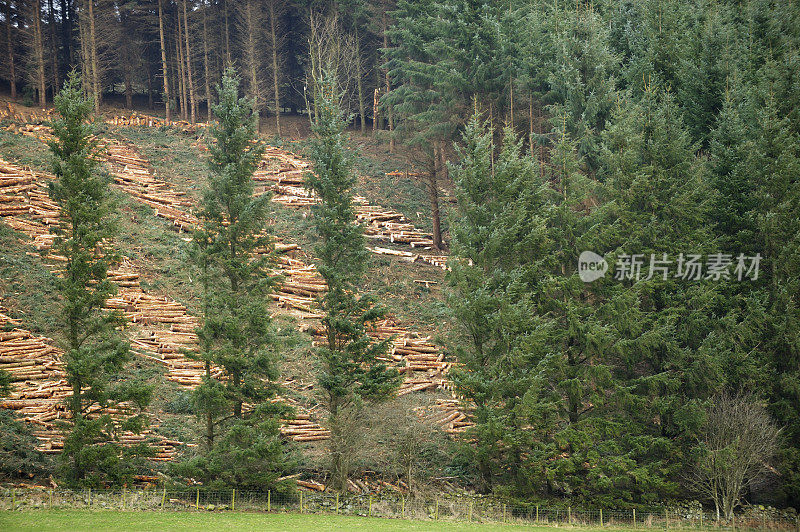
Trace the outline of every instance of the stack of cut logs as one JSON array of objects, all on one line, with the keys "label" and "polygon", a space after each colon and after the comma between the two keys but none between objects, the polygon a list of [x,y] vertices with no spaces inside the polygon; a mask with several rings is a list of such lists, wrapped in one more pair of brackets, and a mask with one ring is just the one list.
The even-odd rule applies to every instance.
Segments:
[{"label": "stack of cut logs", "polygon": [[[10,374],[12,383],[12,393],[0,402],[0,408],[11,409],[33,426],[33,433],[39,442],[37,450],[46,453],[59,453],[63,448],[64,443],[63,434],[55,422],[60,419],[68,419],[70,416],[64,400],[73,392],[68,384],[61,360],[62,351],[53,346],[50,339],[33,335],[30,331],[15,328],[9,331],[0,331],[0,368]],[[148,443],[154,453],[152,461],[169,460],[175,457],[181,442],[166,439],[148,430],[140,434],[123,433],[120,438],[121,445]],[[116,419],[130,413],[124,404],[118,407],[101,409],[98,405],[86,412],[91,417],[102,413],[109,414]],[[20,324],[8,317],[0,306],[0,327]]]},{"label": "stack of cut logs", "polygon": [[156,179],[153,175],[146,160],[140,157],[131,147],[116,141],[107,141],[104,147],[106,159],[110,164],[114,181],[118,186],[141,202],[153,208],[155,215],[170,220],[178,231],[192,231],[199,220],[190,211],[192,203],[183,192],[176,191],[163,181]]},{"label": "stack of cut logs", "polygon": [[187,121],[179,120],[171,120],[168,124],[163,118],[147,115],[140,115],[135,113],[127,116],[114,115],[113,117],[107,117],[105,121],[110,125],[119,126],[150,127],[162,127],[168,125],[179,129],[184,132],[194,132],[199,128],[203,128],[208,125],[203,122],[196,122],[194,125]]},{"label": "stack of cut logs", "polygon": [[456,399],[437,399],[435,404],[428,407],[418,407],[414,409],[420,417],[429,419],[443,430],[449,434],[457,434],[462,433],[475,424],[468,419],[468,415],[464,411],[464,406],[462,402]]},{"label": "stack of cut logs", "polygon": [[[108,308],[123,311],[139,328],[140,333],[133,340],[134,345],[147,353],[143,355],[169,367],[167,378],[184,386],[194,387],[200,383],[204,372],[202,364],[185,356],[197,342],[194,333],[197,322],[183,306],[173,301],[144,294],[138,286],[138,276],[130,266],[123,266],[111,276],[122,285],[119,297],[109,300]],[[105,148],[115,182],[124,190],[140,201],[154,208],[157,215],[171,220],[178,230],[192,230],[198,221],[189,210],[191,203],[182,192],[177,192],[153,175],[147,162],[131,147],[115,142],[106,141]],[[432,342],[389,321],[375,325],[370,335],[381,340],[396,335],[387,361],[395,364],[405,374],[406,380],[399,394],[438,388],[448,386],[444,376],[450,365]],[[275,270],[284,277],[284,283],[273,296],[280,308],[302,319],[319,318],[320,314],[315,305],[318,298],[327,288],[313,266],[283,254]],[[296,425],[288,427],[286,435],[301,442],[328,438],[327,432],[312,421],[299,419]],[[273,155],[297,168],[306,168],[308,164],[295,158],[287,152],[274,151]],[[47,246],[47,228],[35,223],[36,231],[30,234]],[[57,220],[57,212],[46,212],[46,220],[51,221]],[[282,245],[284,250],[298,249],[296,245]],[[169,325],[169,331],[164,330],[163,325]]]},{"label": "stack of cut logs", "polygon": [[[259,183],[269,183],[256,188],[256,193],[260,194],[270,190],[273,194],[272,201],[291,207],[305,207],[318,203],[319,199],[304,187],[304,174],[310,169],[310,163],[291,152],[270,146],[265,153],[263,161],[253,178]],[[404,214],[371,204],[364,197],[354,196],[354,205],[358,221],[365,226],[364,234],[370,239],[408,245],[412,248],[432,249],[433,239],[431,234],[418,230]],[[399,257],[410,262],[420,261],[445,269],[447,257],[433,254],[421,254],[378,247],[369,248],[373,253]]]},{"label": "stack of cut logs", "polygon": [[23,108],[18,106],[12,107],[10,102],[4,108],[0,108],[0,120],[4,119],[8,119],[15,122],[23,124],[38,124],[42,122],[52,120],[54,109],[33,109]]}]

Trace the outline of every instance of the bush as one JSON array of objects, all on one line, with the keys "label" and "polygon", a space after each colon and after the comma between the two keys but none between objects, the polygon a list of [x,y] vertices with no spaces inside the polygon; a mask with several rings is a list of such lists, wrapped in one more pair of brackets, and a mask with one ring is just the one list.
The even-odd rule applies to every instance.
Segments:
[{"label": "bush", "polygon": [[27,425],[16,418],[13,412],[6,410],[0,410],[0,476],[7,479],[24,478],[49,474],[52,466],[51,462],[46,455],[34,449],[38,442]]}]

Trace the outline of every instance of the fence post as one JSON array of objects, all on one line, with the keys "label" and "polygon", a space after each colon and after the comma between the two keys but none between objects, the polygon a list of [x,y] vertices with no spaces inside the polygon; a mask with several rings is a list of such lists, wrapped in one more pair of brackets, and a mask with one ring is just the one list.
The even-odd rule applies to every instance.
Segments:
[{"label": "fence post", "polygon": [[633,526],[635,529],[636,525],[636,510],[634,507],[633,512]]},{"label": "fence post", "polygon": [[338,514],[339,512],[339,499],[340,495],[337,491],[336,496],[336,500],[335,513]]},{"label": "fence post", "polygon": [[373,499],[372,494],[369,494],[368,499],[368,505],[369,503],[368,510],[368,516],[371,517],[372,517],[372,505]]},{"label": "fence post", "polygon": [[90,508],[92,505],[92,489],[90,486],[88,489],[88,504]]},{"label": "fence post", "polygon": [[163,487],[161,506],[161,510],[163,511],[165,506],[166,492],[166,486]]},{"label": "fence post", "polygon": [[536,508],[536,522],[538,525],[539,521],[539,506],[537,503]]},{"label": "fence post", "polygon": [[271,502],[271,490],[268,490],[267,508],[267,512],[271,511],[270,510]]},{"label": "fence post", "polygon": [[439,501],[438,496],[436,500],[435,513],[435,520],[438,520],[439,506]]},{"label": "fence post", "polygon": [[235,487],[232,491],[231,508],[232,512],[233,511],[235,510]]},{"label": "fence post", "polygon": [[401,517],[404,518],[405,518],[405,500],[404,495],[401,495]]},{"label": "fence post", "polygon": [[600,526],[603,527],[603,510],[601,507],[599,515],[600,519]]},{"label": "fence post", "polygon": [[567,513],[568,520],[568,524],[571,524],[571,506],[568,506],[568,515]]},{"label": "fence post", "polygon": [[196,510],[199,510],[199,488],[197,488],[196,495]]},{"label": "fence post", "polygon": [[300,513],[303,513],[303,491],[301,491],[299,492],[300,498],[299,502],[300,506]]}]

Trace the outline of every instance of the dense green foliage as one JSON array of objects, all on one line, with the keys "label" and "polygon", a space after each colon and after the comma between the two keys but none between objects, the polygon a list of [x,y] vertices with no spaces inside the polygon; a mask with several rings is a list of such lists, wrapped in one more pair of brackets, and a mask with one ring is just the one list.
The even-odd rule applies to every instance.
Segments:
[{"label": "dense green foliage", "polygon": [[[57,180],[50,185],[50,196],[61,210],[53,251],[65,257],[64,272],[55,282],[61,297],[61,342],[65,351],[63,358],[67,381],[73,392],[66,400],[72,419],[65,427],[68,433],[60,459],[60,471],[69,483],[96,485],[105,482],[125,482],[134,473],[130,459],[147,451],[137,446],[124,448],[115,443],[121,431],[141,431],[147,419],[141,411],[150,399],[149,388],[134,381],[119,383],[115,377],[130,359],[128,344],[118,332],[123,319],[120,313],[103,311],[105,301],[116,293],[116,286],[106,278],[108,270],[119,259],[110,244],[115,230],[111,222],[107,176],[98,172],[97,149],[93,126],[88,120],[92,109],[91,103],[82,93],[79,76],[72,73],[54,101],[60,117],[52,123],[55,140],[48,143],[55,157],[53,168]],[[115,421],[109,414],[89,412],[110,405],[120,405],[131,414]]]},{"label": "dense green foliage", "polygon": [[397,371],[387,369],[377,358],[387,352],[390,340],[376,342],[366,334],[366,327],[383,316],[384,308],[375,305],[374,298],[356,292],[363,277],[368,254],[361,228],[357,225],[351,190],[355,182],[352,157],[345,148],[343,131],[347,121],[339,103],[340,95],[332,76],[317,81],[316,110],[310,154],[315,171],[306,175],[305,185],[322,199],[312,210],[319,243],[315,249],[319,272],[326,282],[328,290],[322,298],[324,344],[315,350],[318,363],[317,378],[331,431],[331,472],[336,489],[346,490],[353,444],[348,438],[353,436],[363,401],[379,400],[387,397],[399,383]]},{"label": "dense green foliage", "polygon": [[[269,296],[276,280],[270,270],[273,246],[268,231],[266,206],[270,195],[254,197],[252,176],[262,158],[263,146],[256,138],[256,127],[252,101],[238,95],[239,81],[234,70],[228,69],[219,88],[219,103],[213,109],[218,121],[211,130],[214,141],[209,147],[209,181],[202,200],[201,224],[194,234],[192,257],[202,286],[202,325],[197,331],[200,341],[200,358],[206,362],[206,374],[202,384],[194,392],[195,409],[206,425],[205,453],[178,467],[181,474],[201,479],[209,485],[259,489],[276,488],[276,479],[286,475],[292,465],[286,443],[280,439],[278,419],[288,415],[286,405],[272,401],[277,393],[277,369],[275,352],[278,342],[270,317]],[[211,370],[217,368],[224,370],[218,377]]]},{"label": "dense green foliage", "polygon": [[[453,379],[465,400],[475,405],[475,425],[463,447],[463,461],[472,465],[477,486],[525,496],[569,495],[596,502],[650,502],[679,494],[698,454],[697,434],[706,422],[704,407],[722,392],[753,391],[783,428],[782,448],[774,462],[779,490],[753,491],[750,497],[790,505],[800,504],[798,433],[800,354],[798,310],[800,186],[797,87],[788,81],[796,67],[798,7],[757,1],[712,6],[700,1],[530,5],[524,2],[470,4],[483,15],[447,22],[469,26],[475,51],[484,43],[506,42],[508,57],[498,53],[481,64],[486,70],[509,63],[510,86],[488,81],[476,89],[462,83],[446,84],[461,56],[435,43],[457,41],[459,32],[429,23],[459,2],[399,3],[395,47],[387,56],[400,87],[383,101],[396,107],[419,136],[437,126],[417,117],[432,117],[440,102],[447,101],[448,124],[455,124],[457,161],[452,170],[458,203],[452,218],[451,306],[469,342],[454,347],[463,367]],[[584,250],[599,254],[610,265],[606,276],[586,284],[579,277],[578,258]],[[522,128],[511,122],[520,92],[528,105],[529,154],[517,136]],[[692,254],[700,255],[701,276],[686,275]],[[642,275],[623,269],[638,253]],[[726,273],[714,274],[711,260],[719,253]],[[508,125],[497,143],[499,116]],[[487,26],[496,29],[491,38],[479,37]],[[752,258],[760,257],[757,277]]]}]

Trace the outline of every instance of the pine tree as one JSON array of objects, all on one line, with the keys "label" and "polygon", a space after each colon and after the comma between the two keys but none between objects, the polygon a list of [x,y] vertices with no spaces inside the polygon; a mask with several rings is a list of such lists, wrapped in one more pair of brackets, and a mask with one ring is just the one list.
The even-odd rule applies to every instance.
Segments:
[{"label": "pine tree", "polygon": [[530,452],[531,432],[523,427],[529,420],[520,414],[522,399],[531,385],[532,378],[528,370],[525,344],[532,324],[528,264],[535,264],[545,238],[542,217],[538,209],[543,204],[544,186],[534,178],[539,172],[530,159],[520,156],[521,146],[511,129],[505,130],[505,140],[495,165],[492,164],[492,135],[488,125],[476,113],[465,128],[463,146],[458,148],[459,164],[452,167],[458,201],[458,209],[451,222],[453,241],[451,269],[447,276],[451,291],[447,300],[462,328],[455,350],[462,368],[450,374],[457,390],[467,403],[476,405],[473,419],[476,424],[467,434],[461,453],[467,463],[476,469],[478,486],[484,492],[509,482],[516,482],[516,491],[524,494],[528,483],[521,456]]},{"label": "pine tree", "polygon": [[304,185],[321,199],[320,203],[311,209],[319,242],[315,249],[319,273],[326,281],[328,290],[321,302],[325,315],[321,321],[326,342],[314,351],[318,361],[317,378],[331,431],[330,446],[331,470],[334,489],[346,491],[352,446],[348,438],[355,432],[352,426],[364,401],[376,401],[387,398],[399,385],[399,374],[377,360],[389,350],[389,340],[375,342],[366,333],[366,326],[384,316],[384,309],[375,305],[374,297],[356,294],[362,281],[368,257],[361,226],[357,225],[351,190],[355,182],[352,156],[345,147],[343,131],[348,121],[341,110],[335,82],[331,74],[316,82],[317,92],[314,99],[317,111],[314,122],[310,156],[315,172],[307,174]]},{"label": "pine tree", "polygon": [[[238,96],[239,80],[231,67],[224,74],[213,112],[218,121],[211,129],[215,142],[209,146],[209,182],[202,201],[201,223],[194,236],[193,260],[198,268],[203,289],[203,318],[198,333],[200,340],[200,358],[206,362],[206,377],[194,393],[195,407],[206,425],[206,454],[179,467],[180,473],[198,476],[211,485],[230,485],[264,489],[275,485],[291,466],[292,460],[279,432],[279,418],[289,415],[287,407],[273,401],[277,392],[276,350],[279,342],[270,318],[269,297],[276,281],[271,271],[273,243],[268,233],[267,217],[268,195],[254,197],[253,174],[260,162],[264,147],[257,139],[257,117],[252,100]],[[212,376],[212,365],[224,369],[221,379]]]},{"label": "pine tree", "polygon": [[102,482],[122,482],[132,474],[131,467],[119,458],[139,453],[142,449],[121,449],[115,441],[122,430],[142,430],[146,419],[143,414],[132,415],[117,423],[109,415],[89,416],[88,412],[96,406],[120,405],[134,411],[143,408],[149,400],[150,389],[134,382],[111,385],[130,358],[128,345],[118,332],[124,321],[120,313],[103,311],[104,302],[116,293],[116,287],[107,277],[107,271],[119,258],[109,243],[115,232],[110,217],[110,202],[107,176],[98,172],[97,143],[93,136],[94,128],[88,121],[94,105],[82,95],[80,77],[73,72],[55,99],[55,107],[61,117],[53,122],[54,140],[48,144],[54,156],[54,170],[57,180],[49,186],[50,196],[61,210],[53,251],[66,257],[65,270],[56,282],[64,304],[60,312],[63,322],[64,365],[67,381],[73,391],[66,401],[72,418],[60,462],[60,470],[69,483],[96,485]]},{"label": "pine tree", "polygon": [[[724,362],[727,355],[719,340],[728,325],[718,319],[725,313],[721,292],[724,281],[708,280],[706,266],[710,254],[718,252],[709,218],[710,200],[714,195],[708,186],[707,168],[703,160],[695,157],[696,145],[692,143],[673,96],[667,91],[649,85],[639,101],[622,101],[604,138],[603,177],[608,184],[605,200],[615,207],[607,221],[610,250],[617,263],[627,255],[643,255],[642,277],[621,279],[624,291],[608,303],[616,313],[609,318],[622,339],[610,354],[619,378],[626,383],[624,414],[633,430],[629,434],[628,442],[639,466],[638,472],[651,482],[650,493],[670,494],[676,487],[676,473],[689,450],[689,443],[701,423],[703,402],[724,388],[727,380]],[[678,278],[680,255],[699,254],[703,268],[700,280]],[[667,274],[652,268],[660,264],[668,268]]]}]

